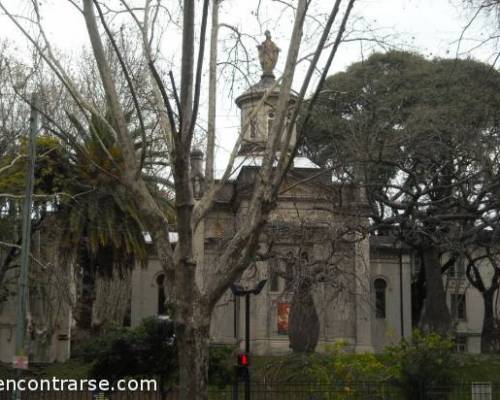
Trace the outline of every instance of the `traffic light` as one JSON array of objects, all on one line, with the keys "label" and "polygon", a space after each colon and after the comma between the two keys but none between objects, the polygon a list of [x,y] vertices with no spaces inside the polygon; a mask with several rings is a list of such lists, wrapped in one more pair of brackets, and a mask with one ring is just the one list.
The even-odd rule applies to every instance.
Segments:
[{"label": "traffic light", "polygon": [[238,366],[247,367],[249,367],[250,362],[249,357],[250,356],[246,353],[239,353],[237,356],[237,362]]},{"label": "traffic light", "polygon": [[249,360],[250,362],[249,355],[246,353],[241,353],[237,355],[237,364],[235,367],[236,377],[236,381],[244,381],[246,382],[249,378]]}]

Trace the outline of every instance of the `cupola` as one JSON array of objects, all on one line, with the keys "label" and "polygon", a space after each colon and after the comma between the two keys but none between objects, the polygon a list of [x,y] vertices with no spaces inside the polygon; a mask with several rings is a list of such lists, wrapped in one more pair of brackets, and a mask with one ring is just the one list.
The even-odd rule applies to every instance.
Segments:
[{"label": "cupola", "polygon": [[[237,98],[235,101],[237,105],[241,110],[241,128],[243,131],[243,142],[239,152],[240,155],[247,154],[260,154],[265,148],[274,122],[275,114],[275,108],[277,104],[281,88],[276,82],[274,71],[278,58],[280,50],[272,40],[270,32],[266,30],[265,34],[266,38],[264,42],[257,46],[262,72],[261,80],[256,84],[252,86]],[[290,115],[297,98],[293,92],[290,98]],[[263,104],[259,109],[259,104],[264,95],[271,88],[273,88]],[[296,132],[294,127],[293,136],[290,144],[292,147],[295,143]]]}]

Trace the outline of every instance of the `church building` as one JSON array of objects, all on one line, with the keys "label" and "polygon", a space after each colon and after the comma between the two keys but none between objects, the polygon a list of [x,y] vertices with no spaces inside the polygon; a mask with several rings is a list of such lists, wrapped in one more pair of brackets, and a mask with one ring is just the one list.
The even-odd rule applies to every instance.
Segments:
[{"label": "church building", "polygon": [[[260,254],[238,283],[247,289],[265,280],[265,285],[259,294],[251,296],[249,309],[251,348],[256,354],[276,354],[290,351],[289,334],[289,315],[294,303],[300,302],[299,295],[311,296],[319,324],[319,349],[330,343],[342,340],[354,351],[376,351],[411,334],[411,268],[409,254],[398,246],[379,237],[369,238],[367,232],[368,221],[363,190],[351,185],[340,185],[333,182],[331,172],[320,168],[305,156],[297,155],[280,190],[278,202],[261,237]],[[238,97],[235,102],[241,111],[241,127],[244,137],[235,165],[234,171],[196,237],[201,264],[207,267],[240,224],[252,192],[252,184],[261,164],[262,156],[273,122],[280,89],[273,72],[279,50],[266,31],[267,40],[258,47],[263,70],[262,79]],[[133,325],[138,325],[144,317],[164,314],[164,301],[169,298],[164,285],[165,277],[157,260],[152,259],[147,269],[137,269],[133,272],[131,317]],[[219,302],[213,315],[211,336],[216,343],[242,345],[245,335],[245,299],[228,291]],[[192,152],[195,192],[203,187],[202,152]],[[296,95],[292,93],[289,106],[294,106]],[[266,94],[264,105],[259,104]]]}]

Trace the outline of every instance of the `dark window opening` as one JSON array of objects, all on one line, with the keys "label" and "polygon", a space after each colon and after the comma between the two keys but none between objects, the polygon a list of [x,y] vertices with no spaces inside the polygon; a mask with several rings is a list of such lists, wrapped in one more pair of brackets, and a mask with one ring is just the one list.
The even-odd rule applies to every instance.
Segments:
[{"label": "dark window opening", "polygon": [[122,323],[124,327],[130,327],[131,325],[131,301],[129,301],[125,315]]},{"label": "dark window opening", "polygon": [[278,292],[280,288],[280,284],[279,265],[279,261],[275,258],[271,258],[268,263],[269,273],[269,291],[272,292]]},{"label": "dark window opening", "polygon": [[166,299],[165,282],[165,274],[161,274],[157,276],[156,281],[158,288],[157,287],[158,293],[158,315],[162,316],[167,315]]},{"label": "dark window opening", "polygon": [[277,272],[272,270],[271,269],[270,278],[270,291],[273,292],[278,292],[279,290],[279,276]]},{"label": "dark window opening", "polygon": [[455,338],[455,351],[460,353],[464,353],[467,352],[467,337],[463,335],[457,335]]},{"label": "dark window opening", "polygon": [[466,298],[465,294],[451,294],[451,307],[452,315],[454,316],[459,320],[466,320]]},{"label": "dark window opening", "polygon": [[386,292],[387,284],[384,279],[379,278],[374,281],[375,297],[375,310],[376,318],[385,319],[386,317]]}]

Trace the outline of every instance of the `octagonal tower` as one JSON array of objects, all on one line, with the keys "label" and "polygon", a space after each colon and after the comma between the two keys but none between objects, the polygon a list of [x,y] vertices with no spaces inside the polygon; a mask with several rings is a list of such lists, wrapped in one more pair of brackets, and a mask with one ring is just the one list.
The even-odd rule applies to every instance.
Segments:
[{"label": "octagonal tower", "polygon": [[[239,152],[242,155],[257,155],[265,149],[275,118],[275,111],[280,93],[281,87],[277,81],[274,72],[274,68],[277,62],[280,49],[276,45],[271,39],[270,31],[265,31],[266,39],[261,45],[257,46],[259,51],[259,58],[263,73],[259,82],[251,87],[238,97],[235,101],[238,106],[241,110],[241,128],[243,131],[243,142]],[[288,119],[291,115],[292,110],[297,98],[296,94],[292,92],[289,103],[289,114],[285,123],[285,133],[288,126]],[[296,136],[295,126],[294,125],[290,147],[295,146]],[[263,104],[259,104],[267,92],[269,92]]]}]

